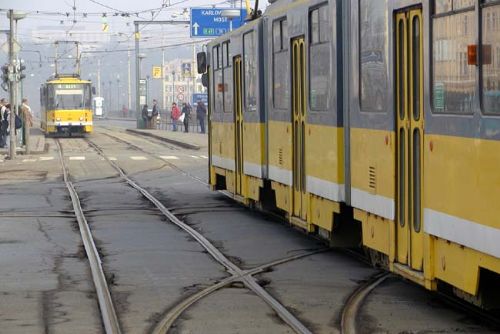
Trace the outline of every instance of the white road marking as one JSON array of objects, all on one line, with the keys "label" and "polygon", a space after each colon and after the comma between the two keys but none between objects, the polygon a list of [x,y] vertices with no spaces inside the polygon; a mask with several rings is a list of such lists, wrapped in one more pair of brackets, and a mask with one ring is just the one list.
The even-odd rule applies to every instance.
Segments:
[{"label": "white road marking", "polygon": [[147,158],[143,156],[131,156],[130,159],[135,160],[147,160]]},{"label": "white road marking", "polygon": [[73,156],[69,157],[69,160],[85,160],[85,157],[83,156]]},{"label": "white road marking", "polygon": [[52,160],[55,158],[53,157],[39,157],[40,162],[41,161],[45,161]]},{"label": "white road marking", "polygon": [[204,159],[208,159],[208,156],[202,155],[199,156]]},{"label": "white road marking", "polygon": [[34,159],[23,159],[23,162],[35,162],[38,160]]},{"label": "white road marking", "polygon": [[195,159],[200,159],[200,157],[192,155],[189,156]]},{"label": "white road marking", "polygon": [[111,161],[115,161],[118,159],[115,157],[109,157],[108,159]]},{"label": "white road marking", "polygon": [[176,156],[158,156],[162,159],[167,160],[177,160],[180,159]]}]

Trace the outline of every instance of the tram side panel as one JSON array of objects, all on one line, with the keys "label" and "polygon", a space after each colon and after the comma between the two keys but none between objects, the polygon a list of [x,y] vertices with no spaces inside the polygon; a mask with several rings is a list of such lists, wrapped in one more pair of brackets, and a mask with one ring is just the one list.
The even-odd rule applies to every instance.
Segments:
[{"label": "tram side panel", "polygon": [[[425,58],[429,69],[432,63],[432,72],[428,70],[430,84],[426,89],[428,97],[434,96],[433,100],[427,99],[425,138],[423,146],[424,166],[424,184],[423,231],[432,238],[430,263],[434,277],[448,283],[472,296],[479,296],[474,302],[483,301],[496,294],[487,288],[485,278],[495,272],[498,285],[500,270],[500,248],[497,243],[500,238],[500,209],[498,205],[500,197],[500,154],[500,137],[497,132],[490,129],[500,129],[500,99],[494,95],[500,91],[500,65],[487,58],[467,60],[465,64],[458,59],[446,60],[442,50]],[[431,8],[432,12],[442,15],[430,19],[433,30],[426,31],[427,45],[435,47],[443,42],[453,45],[465,55],[469,46],[482,40],[481,50],[496,50],[496,57],[500,56],[500,29],[492,24],[493,17],[500,17],[500,3],[489,6],[469,7],[458,13],[448,12],[441,8]],[[482,29],[478,31],[472,27],[466,30],[462,29],[465,23],[477,21],[479,16]]]},{"label": "tram side panel", "polygon": [[266,59],[268,66],[267,80],[270,88],[267,95],[269,116],[268,120],[269,178],[276,197],[276,205],[285,212],[292,223],[310,232],[326,232],[327,237],[333,231],[334,221],[334,214],[340,212],[340,203],[344,201],[344,149],[341,109],[336,104],[341,100],[337,94],[337,85],[336,48],[337,44],[336,19],[336,6],[331,3],[321,3],[316,0],[291,6],[286,3],[271,9],[272,15],[267,15],[267,49],[270,53]]},{"label": "tram side panel", "polygon": [[234,194],[235,184],[234,180],[235,172],[235,151],[234,128],[234,122],[232,106],[232,66],[229,66],[227,49],[227,42],[221,44],[218,39],[217,41],[209,44],[210,59],[212,63],[210,69],[211,87],[212,101],[210,114],[211,120],[210,119],[211,128],[209,133],[211,142],[211,160],[212,164],[211,169],[213,186],[217,189],[225,189]]}]

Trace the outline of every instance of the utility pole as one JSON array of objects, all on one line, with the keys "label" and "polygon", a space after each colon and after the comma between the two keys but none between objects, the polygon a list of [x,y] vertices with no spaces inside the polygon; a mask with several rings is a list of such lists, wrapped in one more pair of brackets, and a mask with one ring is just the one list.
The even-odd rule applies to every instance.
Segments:
[{"label": "utility pole", "polygon": [[131,54],[130,50],[127,52],[128,56],[128,95],[128,107],[129,113],[130,115],[131,105],[131,66]]},{"label": "utility pole", "polygon": [[162,49],[162,91],[163,105],[163,109],[166,110],[166,105],[167,105],[166,101],[165,84],[166,83],[165,76],[165,51],[166,50]]},{"label": "utility pole", "polygon": [[100,98],[101,96],[101,74],[100,69],[101,67],[100,60],[98,57],[97,62],[97,79],[98,83],[97,88],[97,94]]},{"label": "utility pole", "polygon": [[[17,109],[17,79],[14,74],[12,79],[11,77],[9,86],[10,96],[10,104],[11,106],[9,123],[10,131],[10,145],[9,156],[12,161],[16,155],[16,148],[15,117]],[[14,50],[15,39],[16,29],[16,21],[14,18],[14,12],[11,8],[9,11],[10,28],[9,41],[9,53],[10,73],[13,74],[16,63],[16,54]]]}]

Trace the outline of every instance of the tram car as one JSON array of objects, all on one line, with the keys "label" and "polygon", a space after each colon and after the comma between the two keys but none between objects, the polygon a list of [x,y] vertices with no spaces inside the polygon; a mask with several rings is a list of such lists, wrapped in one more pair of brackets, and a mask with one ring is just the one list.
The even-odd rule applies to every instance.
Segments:
[{"label": "tram car", "polygon": [[500,279],[500,101],[500,0],[476,0],[336,0],[278,0],[271,3],[260,17],[208,43],[206,53],[200,54],[199,72],[204,72],[209,92],[209,176],[212,189],[224,189],[243,203],[277,210],[293,225],[326,238],[332,245],[343,246],[361,245],[374,263],[432,290],[445,290],[485,308],[498,308]]},{"label": "tram car", "polygon": [[81,80],[78,75],[57,75],[45,82],[40,88],[41,116],[41,127],[46,136],[55,135],[83,135],[91,133],[93,128],[92,91],[91,81]]}]

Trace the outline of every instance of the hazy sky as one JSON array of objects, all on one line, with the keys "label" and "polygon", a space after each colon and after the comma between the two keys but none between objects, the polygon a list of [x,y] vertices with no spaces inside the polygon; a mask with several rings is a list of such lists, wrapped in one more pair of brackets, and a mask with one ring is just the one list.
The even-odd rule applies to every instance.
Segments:
[{"label": "hazy sky", "polygon": [[[133,20],[150,20],[153,16],[156,20],[189,19],[189,16],[182,16],[183,10],[188,11],[190,7],[203,7],[210,6],[229,7],[231,2],[222,0],[143,0],[139,1],[133,0],[44,0],[0,0],[0,25],[0,29],[8,29],[8,21],[5,15],[5,9],[13,9],[28,12],[28,18],[19,21],[18,35],[20,40],[31,39],[31,33],[33,29],[50,27],[57,28],[68,32],[81,30],[92,31],[101,31],[104,22],[109,24],[109,34],[117,34],[121,33],[130,34],[133,30]],[[156,37],[160,38],[162,33],[169,39],[189,37],[189,29],[184,26],[166,26],[162,28],[158,26],[150,26],[142,29],[146,35],[148,30],[153,32]],[[123,13],[129,13],[131,17],[114,16],[114,13]],[[164,2],[171,5],[159,10]],[[236,6],[240,7],[240,1],[236,1]],[[107,17],[103,18],[102,13],[107,13]],[[140,13],[138,18],[134,13]],[[2,40],[6,39],[2,35]]]}]

